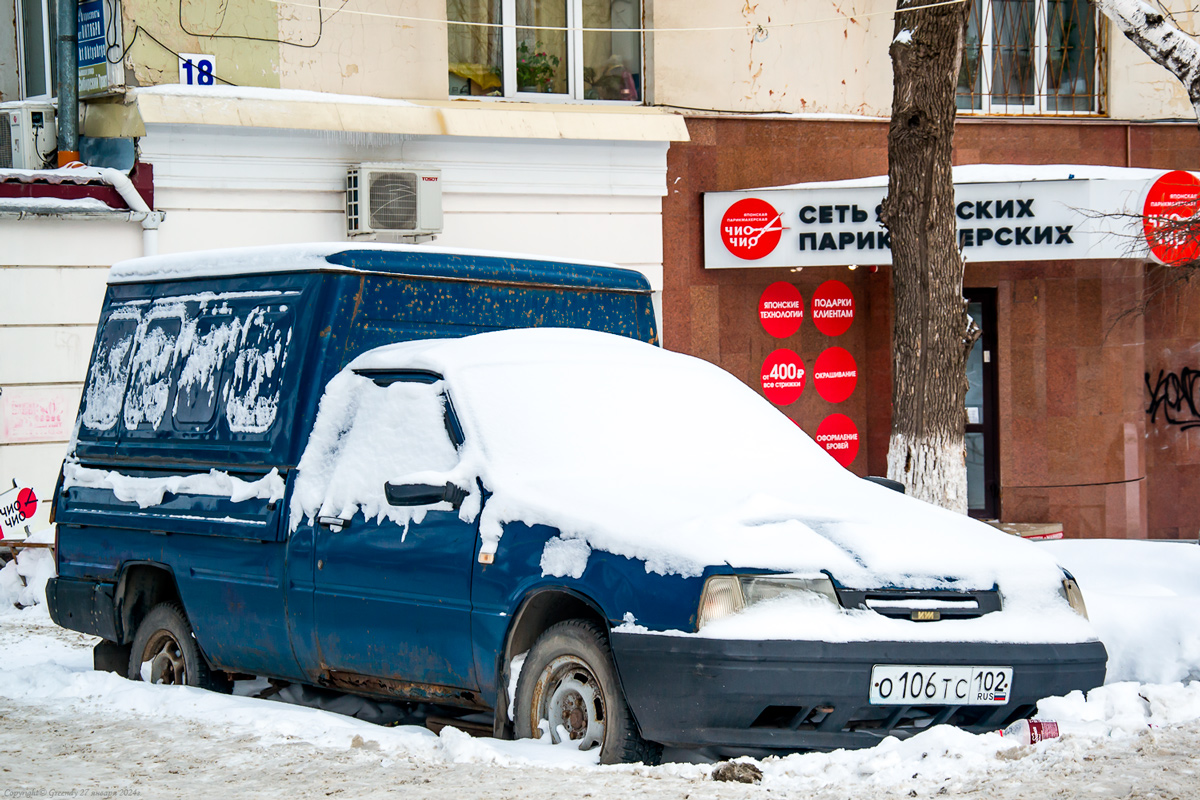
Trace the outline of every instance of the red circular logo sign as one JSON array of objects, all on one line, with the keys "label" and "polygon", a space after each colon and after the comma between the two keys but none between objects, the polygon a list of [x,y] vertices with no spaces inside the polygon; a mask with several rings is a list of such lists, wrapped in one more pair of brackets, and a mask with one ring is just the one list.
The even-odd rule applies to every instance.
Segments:
[{"label": "red circular logo sign", "polygon": [[840,347],[830,347],[820,354],[815,362],[812,376],[814,387],[822,398],[831,403],[839,403],[850,397],[856,387],[857,379],[857,368],[855,360],[850,352]]},{"label": "red circular logo sign", "polygon": [[25,519],[30,519],[35,515],[38,502],[38,499],[31,488],[24,488],[18,494],[17,503],[18,509]]},{"label": "red circular logo sign", "polygon": [[769,285],[760,298],[759,307],[760,320],[767,333],[776,338],[783,338],[793,335],[799,329],[804,315],[803,300],[799,290],[792,284],[781,281]]},{"label": "red circular logo sign", "polygon": [[847,331],[854,319],[855,308],[854,299],[849,287],[837,280],[827,280],[817,289],[812,298],[812,319],[819,331],[829,336],[838,336]]},{"label": "red circular logo sign", "polygon": [[770,254],[778,244],[783,230],[782,215],[767,202],[757,198],[745,198],[734,203],[724,214],[721,224],[721,238],[729,252],[741,259],[748,260],[760,259]]},{"label": "red circular logo sign", "polygon": [[853,461],[859,449],[859,434],[857,428],[850,418],[843,414],[834,414],[825,418],[819,426],[815,438],[818,444],[822,447],[844,467],[848,467]]},{"label": "red circular logo sign", "polygon": [[1143,211],[1143,225],[1147,243],[1153,256],[1165,265],[1175,265],[1196,259],[1200,249],[1200,244],[1189,226],[1181,226],[1182,222],[1192,218],[1200,208],[1200,179],[1190,173],[1182,171],[1172,171],[1158,178],[1148,191]]},{"label": "red circular logo sign", "polygon": [[761,378],[761,385],[767,399],[777,405],[789,405],[799,399],[805,385],[805,370],[803,362],[795,352],[787,349],[778,349],[769,355],[762,365]]}]

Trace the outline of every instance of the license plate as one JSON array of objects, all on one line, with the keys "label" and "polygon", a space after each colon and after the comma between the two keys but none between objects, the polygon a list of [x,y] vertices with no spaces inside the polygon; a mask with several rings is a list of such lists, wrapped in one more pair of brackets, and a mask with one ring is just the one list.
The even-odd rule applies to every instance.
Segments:
[{"label": "license plate", "polygon": [[872,669],[869,703],[875,705],[1006,705],[1011,695],[1013,669],[1009,667],[995,667],[876,665]]}]

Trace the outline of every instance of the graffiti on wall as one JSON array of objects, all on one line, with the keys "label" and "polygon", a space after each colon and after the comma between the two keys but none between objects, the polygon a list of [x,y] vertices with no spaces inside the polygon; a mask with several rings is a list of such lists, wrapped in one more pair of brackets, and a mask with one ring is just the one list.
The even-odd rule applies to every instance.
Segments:
[{"label": "graffiti on wall", "polygon": [[1197,403],[1196,389],[1200,380],[1200,371],[1185,367],[1176,372],[1168,373],[1164,370],[1159,371],[1156,383],[1152,387],[1150,373],[1145,373],[1145,383],[1150,399],[1146,411],[1150,416],[1150,422],[1155,423],[1161,410],[1164,421],[1169,425],[1178,426],[1183,430],[1200,426],[1200,407]]}]

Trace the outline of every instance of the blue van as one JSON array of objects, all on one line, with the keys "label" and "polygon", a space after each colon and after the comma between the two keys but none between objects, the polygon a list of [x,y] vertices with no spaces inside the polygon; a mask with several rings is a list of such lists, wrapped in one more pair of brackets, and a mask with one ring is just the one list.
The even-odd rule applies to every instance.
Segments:
[{"label": "blue van", "polygon": [[656,760],[663,745],[729,747],[742,752],[865,746],[944,722],[983,732],[1033,714],[1038,699],[1101,684],[1106,660],[1075,582],[1036,546],[854,477],[754,391],[715,366],[658,347],[650,290],[642,276],[618,268],[422,248],[336,245],[186,255],[125,262],[112,271],[72,447],[55,496],[59,574],[46,591],[57,624],[101,637],[95,665],[137,680],[225,689],[242,674],[454,709],[442,716],[491,714],[493,734],[568,740],[608,762]]}]

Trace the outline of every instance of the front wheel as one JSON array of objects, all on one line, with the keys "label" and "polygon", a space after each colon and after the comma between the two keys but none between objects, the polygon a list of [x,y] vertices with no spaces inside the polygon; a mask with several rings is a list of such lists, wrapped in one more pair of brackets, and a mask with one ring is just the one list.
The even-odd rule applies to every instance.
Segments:
[{"label": "front wheel", "polygon": [[537,639],[523,665],[517,686],[514,713],[514,725],[517,738],[539,738],[548,734],[553,743],[574,742],[580,751],[600,747],[600,761],[607,764],[638,761],[655,764],[661,756],[661,746],[644,740],[640,735],[619,685],[611,652],[605,633],[594,623],[582,620],[569,620],[550,627]]},{"label": "front wheel", "polygon": [[173,604],[163,603],[152,608],[137,628],[131,647],[127,677],[132,680],[140,680],[158,684],[194,686],[215,691],[228,692],[231,688],[230,683],[212,671],[197,644],[190,625],[182,609]]}]

